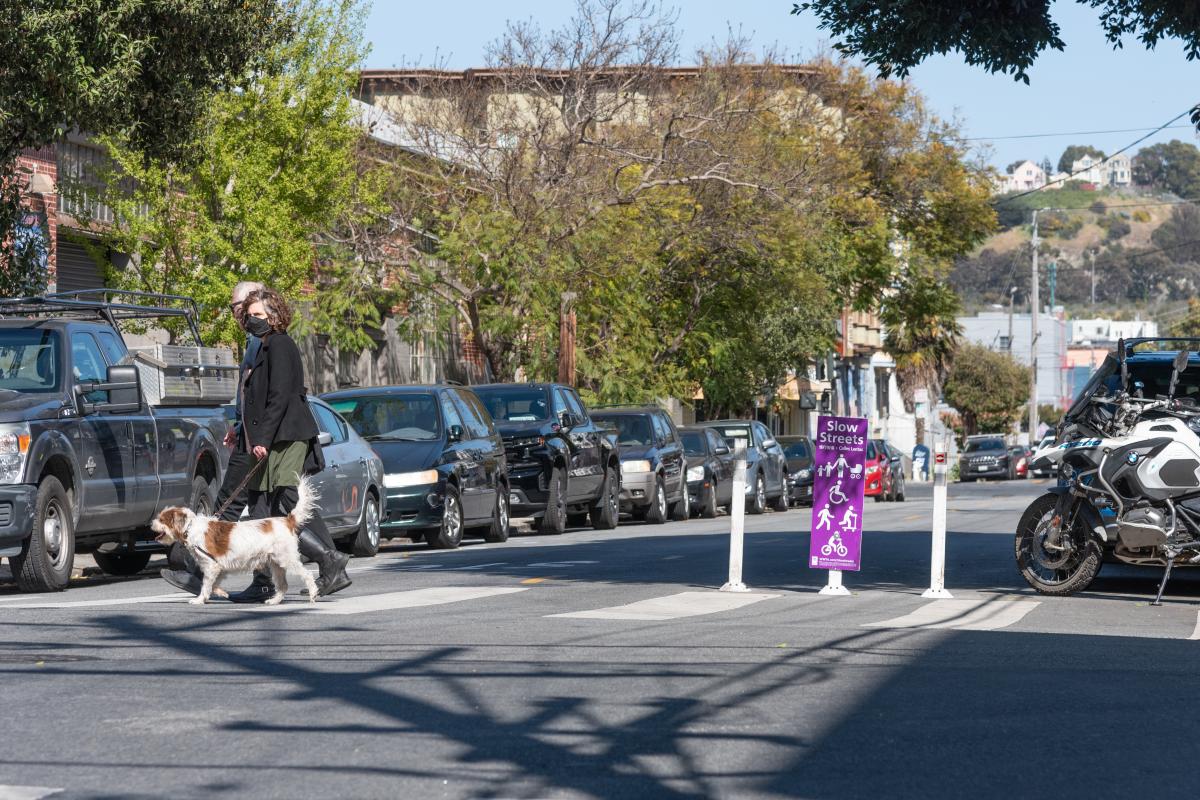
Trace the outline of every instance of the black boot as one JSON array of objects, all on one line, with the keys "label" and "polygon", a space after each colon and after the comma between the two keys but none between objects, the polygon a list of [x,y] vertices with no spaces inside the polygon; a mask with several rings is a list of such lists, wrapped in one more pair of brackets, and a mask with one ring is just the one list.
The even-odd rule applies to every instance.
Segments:
[{"label": "black boot", "polygon": [[298,535],[299,549],[302,555],[317,564],[319,569],[319,576],[317,580],[318,596],[323,596],[335,593],[351,585],[352,582],[345,570],[350,558],[349,554],[344,554],[323,542],[321,537],[306,526],[300,530]]},{"label": "black boot", "polygon": [[199,596],[203,583],[203,574],[188,549],[176,543],[170,552],[168,562],[178,569],[160,569],[160,576],[169,583],[177,588],[195,595]]},{"label": "black boot", "polygon": [[228,596],[230,601],[236,603],[262,603],[274,595],[276,590],[270,577],[264,573],[256,571],[251,585],[241,592]]}]

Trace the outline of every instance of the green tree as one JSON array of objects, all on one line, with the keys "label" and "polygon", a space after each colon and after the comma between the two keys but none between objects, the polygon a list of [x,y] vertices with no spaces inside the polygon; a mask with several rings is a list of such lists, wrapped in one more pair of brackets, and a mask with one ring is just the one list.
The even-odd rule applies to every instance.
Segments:
[{"label": "green tree", "polygon": [[152,158],[184,156],[213,90],[237,84],[258,65],[257,58],[271,45],[286,38],[292,22],[288,3],[277,0],[70,0],[2,0],[5,23],[0,26],[0,165],[0,228],[0,271],[7,272],[22,265],[10,262],[13,234],[20,205],[14,164],[20,151],[54,142],[73,129],[97,136],[120,136],[134,150]]},{"label": "green tree", "polygon": [[966,434],[1007,432],[1020,417],[1024,406],[1029,400],[1030,369],[1019,364],[1009,356],[975,344],[966,344],[960,348],[945,384],[945,399],[961,416]]},{"label": "green tree", "polygon": [[1058,161],[1058,171],[1069,173],[1073,171],[1073,166],[1074,162],[1086,156],[1090,156],[1094,158],[1101,159],[1105,158],[1105,152],[1089,145],[1070,145],[1065,148]]},{"label": "green tree", "polygon": [[[135,255],[128,269],[109,271],[109,284],[129,289],[195,296],[207,310],[202,321],[208,334],[222,341],[236,341],[240,335],[225,309],[232,286],[240,280],[259,280],[295,297],[310,283],[315,289],[309,313],[296,316],[301,330],[316,321],[341,344],[363,345],[362,325],[379,321],[374,299],[386,303],[386,292],[368,298],[380,289],[380,276],[356,272],[354,258],[333,234],[358,205],[372,206],[371,185],[358,174],[358,149],[363,134],[356,124],[350,98],[361,57],[361,11],[352,0],[328,3],[312,0],[296,7],[296,33],[263,55],[264,71],[246,88],[216,93],[205,103],[191,160],[148,159],[122,139],[107,138],[114,167],[104,173],[104,201],[113,207],[115,220],[100,245]],[[81,183],[71,190],[86,195],[90,186]]]},{"label": "green tree", "polygon": [[1194,145],[1177,140],[1142,148],[1132,159],[1133,180],[1138,184],[1172,192],[1180,197],[1194,199],[1200,196],[1200,150]]},{"label": "green tree", "polygon": [[1038,411],[1039,421],[1053,428],[1061,421],[1064,415],[1064,410],[1052,404],[1038,404]]},{"label": "green tree", "polygon": [[[1050,14],[1051,3],[998,3],[993,0],[964,0],[951,4],[936,0],[812,0],[793,4],[792,15],[812,11],[820,21],[820,28],[830,31],[837,40],[835,47],[846,56],[859,57],[885,75],[906,76],[910,69],[934,54],[961,53],[966,63],[1029,82],[1027,70],[1045,49],[1062,50],[1066,47]],[[1124,39],[1132,34],[1151,50],[1163,39],[1180,39],[1189,60],[1200,57],[1200,28],[1196,24],[1194,4],[1188,0],[1145,2],[1141,0],[1085,0],[1097,12],[1106,38],[1115,47],[1121,47]]]},{"label": "green tree", "polygon": [[1163,251],[1163,255],[1168,259],[1178,264],[1193,263],[1200,263],[1200,207],[1190,203],[1175,206],[1172,210],[1171,216],[1150,234],[1152,243]]}]

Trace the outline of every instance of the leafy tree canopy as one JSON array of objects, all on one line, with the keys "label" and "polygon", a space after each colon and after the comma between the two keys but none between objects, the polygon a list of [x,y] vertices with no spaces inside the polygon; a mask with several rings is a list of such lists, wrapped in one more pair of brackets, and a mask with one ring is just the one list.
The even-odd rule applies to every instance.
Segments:
[{"label": "leafy tree canopy", "polygon": [[1029,397],[1030,379],[1030,368],[1017,363],[1007,354],[996,352],[977,344],[965,344],[960,348],[945,384],[946,401],[960,412],[966,434],[1007,432],[1020,416],[1023,408]]},{"label": "leafy tree canopy", "polygon": [[[1067,46],[1050,14],[1051,0],[1035,0],[1031,2],[998,2],[990,0],[811,0],[793,4],[792,14],[813,11],[820,21],[820,27],[830,31],[838,41],[835,47],[844,54],[859,57],[878,68],[882,75],[903,75],[933,54],[960,53],[968,64],[1009,75],[1029,83],[1027,71],[1043,50],[1062,50]],[[1151,50],[1163,39],[1180,39],[1190,60],[1200,57],[1200,19],[1191,0],[1078,0],[1097,11],[1107,40],[1116,48],[1131,34]]]},{"label": "leafy tree canopy", "polygon": [[1200,197],[1200,150],[1194,145],[1177,140],[1161,143],[1142,148],[1132,160],[1133,179],[1139,184],[1171,192],[1181,197],[1192,199]]},{"label": "leafy tree canopy", "polygon": [[1065,148],[1058,161],[1058,171],[1062,172],[1071,173],[1074,162],[1085,156],[1101,159],[1105,158],[1104,152],[1090,145],[1071,145]]}]

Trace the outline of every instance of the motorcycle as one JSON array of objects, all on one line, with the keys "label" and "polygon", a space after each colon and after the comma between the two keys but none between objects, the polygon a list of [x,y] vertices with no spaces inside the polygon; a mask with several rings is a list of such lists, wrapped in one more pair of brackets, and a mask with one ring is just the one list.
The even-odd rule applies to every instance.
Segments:
[{"label": "motorcycle", "polygon": [[1054,443],[1034,454],[1034,468],[1043,470],[1058,466],[1060,485],[1035,500],[1022,515],[1015,537],[1015,556],[1019,571],[1032,588],[1046,595],[1070,595],[1087,589],[1098,573],[1106,555],[1123,563],[1161,566],[1165,569],[1153,604],[1158,606],[1175,564],[1200,564],[1200,503],[1189,504],[1200,497],[1200,408],[1189,398],[1175,399],[1179,376],[1188,366],[1189,351],[1181,349],[1174,359],[1167,394],[1144,399],[1140,382],[1129,385],[1126,348],[1123,340],[1118,343],[1119,389],[1095,393],[1075,416],[1064,422]]}]

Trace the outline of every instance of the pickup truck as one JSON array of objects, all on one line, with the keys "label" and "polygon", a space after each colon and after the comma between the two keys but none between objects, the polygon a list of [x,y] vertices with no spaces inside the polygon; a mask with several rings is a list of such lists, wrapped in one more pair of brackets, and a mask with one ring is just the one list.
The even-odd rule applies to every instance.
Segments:
[{"label": "pickup truck", "polygon": [[106,292],[96,301],[72,294],[0,301],[0,556],[7,557],[16,582],[23,591],[55,591],[67,588],[75,553],[91,552],[102,571],[118,575],[136,574],[146,566],[155,548],[147,526],[163,507],[183,504],[202,512],[211,511],[228,456],[221,442],[229,427],[222,407],[152,407],[144,396],[138,367],[133,364],[120,327],[127,320],[183,316],[199,341],[194,312],[164,304],[187,299],[139,294],[136,303],[111,303]]}]

